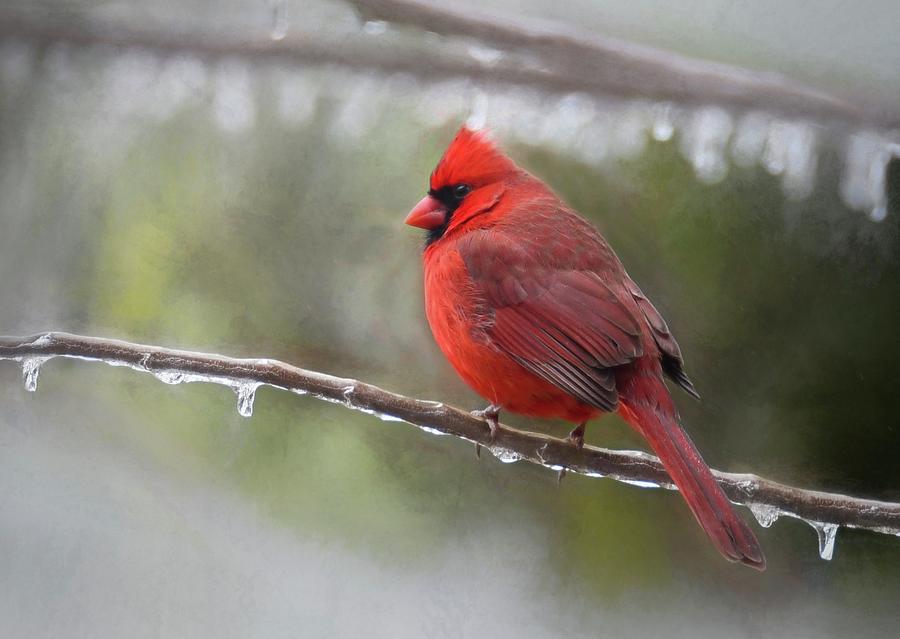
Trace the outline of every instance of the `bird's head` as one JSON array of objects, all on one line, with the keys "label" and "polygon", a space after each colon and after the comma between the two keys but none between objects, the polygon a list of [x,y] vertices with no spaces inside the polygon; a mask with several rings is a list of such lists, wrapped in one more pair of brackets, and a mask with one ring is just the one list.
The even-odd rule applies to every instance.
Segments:
[{"label": "bird's head", "polygon": [[405,223],[428,231],[428,245],[444,236],[447,232],[464,226],[473,227],[472,220],[490,211],[498,201],[507,187],[522,171],[495,145],[486,132],[472,130],[464,126],[459,131],[432,172],[428,193],[408,214]]}]

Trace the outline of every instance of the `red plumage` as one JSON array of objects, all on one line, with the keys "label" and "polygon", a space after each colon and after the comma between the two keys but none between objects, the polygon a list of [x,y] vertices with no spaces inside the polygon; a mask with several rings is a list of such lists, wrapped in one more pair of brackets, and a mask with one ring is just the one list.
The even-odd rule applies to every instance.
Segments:
[{"label": "red plumage", "polygon": [[696,396],[684,369],[681,352],[665,321],[632,280],[607,242],[592,225],[568,208],[546,185],[515,165],[483,134],[462,128],[432,173],[429,193],[407,217],[407,223],[430,231],[424,254],[426,315],[438,345],[461,377],[495,407],[530,416],[561,418],[579,425],[573,432],[573,442],[580,447],[585,422],[605,412],[618,411],[652,446],[712,542],[726,558],[764,570],[765,560],[756,538],[731,505],[680,424],[677,411],[663,379],[664,374]]}]

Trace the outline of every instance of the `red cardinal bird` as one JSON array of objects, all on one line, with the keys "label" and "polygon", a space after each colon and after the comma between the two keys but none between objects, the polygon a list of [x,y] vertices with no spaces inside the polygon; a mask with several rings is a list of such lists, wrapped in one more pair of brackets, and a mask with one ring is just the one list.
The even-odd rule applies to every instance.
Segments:
[{"label": "red cardinal bird", "polygon": [[583,445],[585,422],[603,413],[616,411],[651,444],[710,540],[726,558],[763,570],[766,563],[757,539],[733,508],[683,428],[662,376],[666,375],[691,395],[699,397],[684,370],[681,352],[661,315],[631,279],[607,242],[591,224],[567,207],[543,182],[516,166],[484,134],[462,127],[431,174],[429,194],[410,211],[405,223],[428,230],[424,259],[426,316],[438,345],[461,377],[491,405],[482,413],[494,431],[500,409],[530,416],[562,418],[577,425],[569,437],[578,448]]}]

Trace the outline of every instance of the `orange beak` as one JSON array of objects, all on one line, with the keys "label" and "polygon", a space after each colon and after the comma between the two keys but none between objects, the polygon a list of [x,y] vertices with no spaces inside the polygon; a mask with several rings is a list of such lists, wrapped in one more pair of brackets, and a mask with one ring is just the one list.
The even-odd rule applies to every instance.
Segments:
[{"label": "orange beak", "polygon": [[427,195],[411,210],[405,220],[405,224],[427,230],[431,230],[439,227],[445,223],[447,214],[447,210],[444,204],[430,195]]}]

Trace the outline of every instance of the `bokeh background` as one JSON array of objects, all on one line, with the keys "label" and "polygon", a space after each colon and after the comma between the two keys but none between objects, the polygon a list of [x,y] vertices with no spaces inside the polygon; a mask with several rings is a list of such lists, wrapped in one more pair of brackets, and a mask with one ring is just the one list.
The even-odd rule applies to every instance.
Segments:
[{"label": "bokeh background", "polygon": [[[0,334],[63,330],[240,356],[266,356],[473,409],[482,403],[456,379],[432,342],[422,311],[419,234],[401,221],[425,190],[428,174],[455,130],[468,117],[487,121],[512,156],[598,225],[677,334],[703,402],[676,395],[689,431],[711,465],[808,487],[900,501],[900,426],[895,415],[900,376],[900,180],[889,158],[900,136],[896,131],[729,109],[546,91],[437,76],[430,80],[354,67],[94,45],[42,42],[5,30],[0,41]],[[870,637],[892,636],[900,619],[900,538],[841,529],[832,562],[819,559],[813,529],[791,518],[758,531],[770,563],[764,575],[727,564],[714,552],[676,494],[571,475],[560,485],[547,469],[476,458],[469,444],[267,388],[259,390],[253,418],[241,418],[228,388],[202,384],[166,385],[131,370],[57,359],[44,365],[37,394],[25,393],[17,365],[0,361],[0,635],[11,637],[181,636]],[[875,102],[900,99],[896,3],[762,3],[552,2],[504,0],[479,9],[541,19],[750,68],[781,71],[816,88]],[[395,52],[431,51],[492,66],[504,54],[481,44],[365,19],[340,0],[290,3],[149,1],[2,4],[32,20],[105,21],[173,33],[242,34]],[[587,441],[615,448],[644,446],[614,417],[590,427]],[[564,433],[567,426],[506,416],[510,423]]]}]

